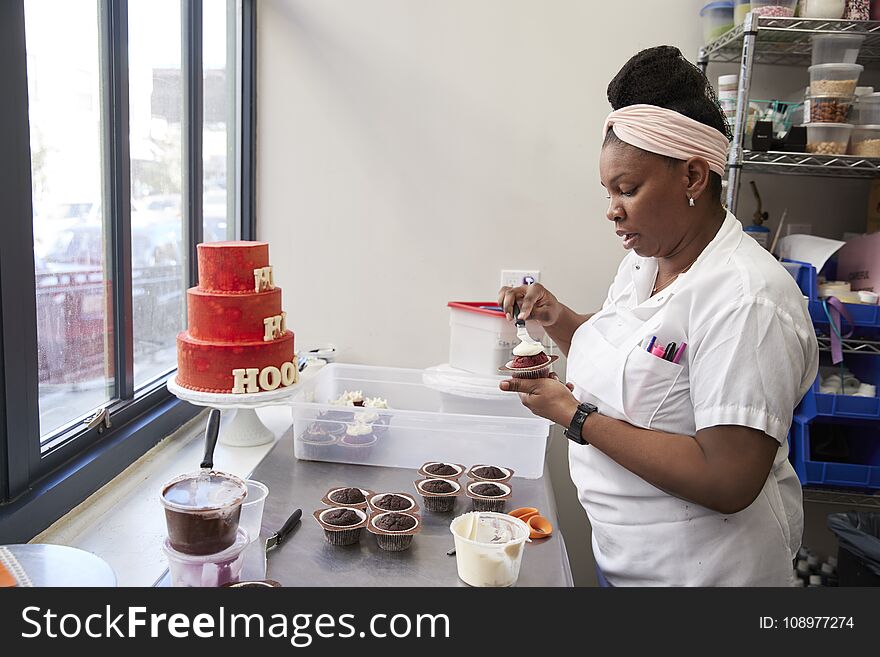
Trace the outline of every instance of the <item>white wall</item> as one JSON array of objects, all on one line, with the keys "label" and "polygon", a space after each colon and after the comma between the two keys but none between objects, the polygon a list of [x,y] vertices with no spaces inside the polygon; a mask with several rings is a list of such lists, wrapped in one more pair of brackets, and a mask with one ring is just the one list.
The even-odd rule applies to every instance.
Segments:
[{"label": "white wall", "polygon": [[540,267],[543,282],[571,305],[586,310],[599,306],[623,252],[604,215],[605,201],[597,166],[602,120],[609,110],[604,88],[617,70],[637,49],[665,42],[695,56],[701,35],[694,2],[526,0],[260,0],[258,22],[258,222],[260,239],[269,240],[276,276],[284,290],[285,306],[300,345],[329,341],[335,343],[346,361],[419,367],[447,361],[448,344],[447,300],[493,300],[502,267]]},{"label": "white wall", "polygon": [[[676,45],[695,58],[701,36],[695,0],[621,0],[611,3],[583,0],[261,0],[258,4],[258,234],[270,243],[271,260],[299,346],[335,342],[344,361],[420,368],[448,360],[448,300],[494,300],[501,268],[540,268],[543,282],[567,303],[583,311],[597,309],[624,253],[607,220],[597,164],[602,122],[609,109],[604,89],[621,65],[639,49],[663,43]],[[568,477],[566,440],[556,435],[549,460],[563,530],[577,583],[594,583],[587,522]]]}]

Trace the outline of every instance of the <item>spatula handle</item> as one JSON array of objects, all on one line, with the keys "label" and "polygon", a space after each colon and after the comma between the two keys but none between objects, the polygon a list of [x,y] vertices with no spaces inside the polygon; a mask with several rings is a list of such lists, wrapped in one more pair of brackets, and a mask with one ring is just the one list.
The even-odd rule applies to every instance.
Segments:
[{"label": "spatula handle", "polygon": [[213,469],[213,457],[219,433],[221,414],[220,409],[211,409],[206,427],[205,440],[205,449],[203,461],[200,465],[201,468]]}]

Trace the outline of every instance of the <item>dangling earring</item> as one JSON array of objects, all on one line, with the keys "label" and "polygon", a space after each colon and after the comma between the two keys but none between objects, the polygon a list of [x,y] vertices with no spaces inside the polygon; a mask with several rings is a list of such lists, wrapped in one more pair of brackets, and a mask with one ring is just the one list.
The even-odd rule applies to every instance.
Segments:
[{"label": "dangling earring", "polygon": [[693,197],[688,197],[689,201],[689,206],[691,207],[695,207],[695,201]]}]

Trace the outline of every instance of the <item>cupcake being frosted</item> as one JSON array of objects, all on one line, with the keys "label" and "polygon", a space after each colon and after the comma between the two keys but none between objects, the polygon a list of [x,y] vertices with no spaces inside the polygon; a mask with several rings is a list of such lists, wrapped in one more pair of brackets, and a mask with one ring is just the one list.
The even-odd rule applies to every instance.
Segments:
[{"label": "cupcake being frosted", "polygon": [[545,352],[542,344],[522,341],[513,350],[513,359],[507,363],[506,367],[514,378],[545,378],[550,376],[550,369],[551,359]]}]

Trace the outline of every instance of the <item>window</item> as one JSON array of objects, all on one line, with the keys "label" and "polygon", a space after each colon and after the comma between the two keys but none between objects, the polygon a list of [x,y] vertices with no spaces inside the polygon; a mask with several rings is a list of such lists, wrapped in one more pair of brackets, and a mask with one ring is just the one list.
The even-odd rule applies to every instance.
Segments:
[{"label": "window", "polygon": [[47,436],[81,416],[84,409],[93,409],[111,400],[113,393],[113,354],[109,327],[108,262],[105,257],[105,225],[102,203],[103,166],[101,145],[102,123],[98,0],[76,0],[61,3],[38,0],[24,1],[26,33],[31,162],[38,357],[39,402],[41,435]]},{"label": "window", "polygon": [[255,0],[6,0],[0,4],[0,83],[5,88],[0,120],[0,156],[0,200],[8,210],[0,250],[0,524],[0,543],[24,541],[50,524],[198,410],[169,395],[164,382],[176,366],[176,335],[186,324],[186,289],[196,283],[195,244],[202,240],[253,238],[252,159]]}]

